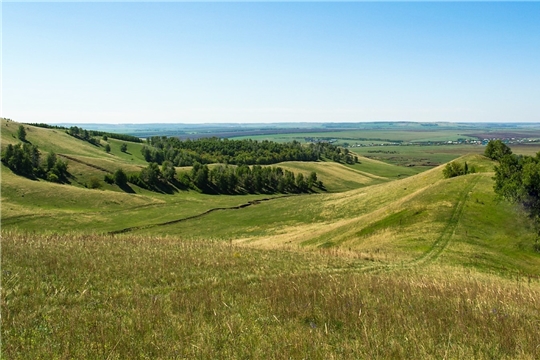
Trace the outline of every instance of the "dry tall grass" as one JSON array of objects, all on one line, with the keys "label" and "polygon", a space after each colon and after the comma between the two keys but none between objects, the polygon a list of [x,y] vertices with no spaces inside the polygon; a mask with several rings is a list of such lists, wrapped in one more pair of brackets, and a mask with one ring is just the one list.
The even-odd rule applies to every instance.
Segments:
[{"label": "dry tall grass", "polygon": [[355,258],[328,255],[324,252],[300,252],[251,249],[217,241],[194,241],[186,239],[125,236],[40,235],[2,232],[2,358],[11,359],[99,358],[104,359],[147,358],[151,359],[190,358],[318,358],[322,359],[343,358],[515,358],[532,359],[540,357],[540,285],[537,279],[522,278],[511,281],[459,269],[421,268],[376,274],[359,272]]}]

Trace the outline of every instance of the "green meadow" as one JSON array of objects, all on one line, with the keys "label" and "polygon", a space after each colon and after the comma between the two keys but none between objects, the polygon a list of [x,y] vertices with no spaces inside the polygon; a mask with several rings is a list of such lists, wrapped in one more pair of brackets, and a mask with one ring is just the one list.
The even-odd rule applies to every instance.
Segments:
[{"label": "green meadow", "polygon": [[[27,126],[27,140],[44,154],[54,152],[68,163],[69,183],[60,184],[19,176],[1,164],[1,273],[2,359],[123,359],[246,358],[305,359],[412,358],[536,359],[540,357],[540,255],[533,247],[537,234],[534,225],[522,209],[497,197],[493,189],[493,168],[497,163],[483,156],[483,147],[470,145],[351,147],[360,160],[356,164],[344,164],[328,161],[279,163],[283,169],[306,175],[314,171],[325,187],[306,194],[209,195],[196,190],[172,187],[170,192],[151,191],[129,183],[129,189],[104,182],[104,176],[120,168],[133,174],[147,165],[140,151],[144,144],[127,142],[127,152],[120,151],[121,141],[108,138],[95,146],[58,130]],[[428,141],[463,135],[431,129],[418,133],[374,129],[370,136],[411,141]],[[465,162],[477,172],[447,179],[442,175],[445,162]],[[16,122],[1,120],[2,147],[18,143]],[[534,146],[515,146],[515,153],[536,154]],[[88,185],[97,178],[100,186],[93,189]],[[290,138],[280,133],[280,142]],[[178,174],[191,169],[177,168]],[[108,142],[112,152],[103,149]]]},{"label": "green meadow", "polygon": [[[463,131],[451,129],[436,130],[414,129],[398,129],[394,130],[388,129],[365,129],[361,130],[352,129],[339,131],[331,130],[324,132],[311,132],[274,134],[268,135],[242,136],[234,137],[234,139],[250,138],[256,140],[266,140],[280,142],[286,142],[296,140],[302,142],[307,138],[326,139],[326,140],[333,139],[337,140],[338,144],[348,143],[352,145],[373,143],[378,144],[384,144],[394,142],[424,142],[447,141],[456,141],[460,139],[474,139],[473,137],[463,134]],[[399,128],[398,124],[395,128]]]}]

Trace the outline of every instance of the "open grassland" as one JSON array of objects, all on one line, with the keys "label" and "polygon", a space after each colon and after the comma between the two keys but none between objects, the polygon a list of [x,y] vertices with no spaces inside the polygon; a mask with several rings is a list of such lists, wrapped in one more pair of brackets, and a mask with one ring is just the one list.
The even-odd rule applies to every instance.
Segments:
[{"label": "open grassland", "polygon": [[371,173],[358,170],[353,167],[347,167],[334,162],[319,162],[315,163],[307,162],[286,162],[278,164],[281,168],[297,173],[302,173],[307,177],[311,171],[316,171],[318,180],[322,180],[326,188],[333,192],[340,192],[372,185],[379,183],[388,181],[387,178]]},{"label": "open grassland", "polygon": [[408,167],[412,166],[417,167],[434,166],[446,163],[466,154],[483,154],[485,147],[478,145],[421,145],[389,145],[391,146],[361,147],[349,149],[355,153],[373,159],[386,162],[390,164]]},{"label": "open grassland", "polygon": [[24,179],[4,169],[2,179],[2,226],[5,230],[70,232],[75,230],[89,234],[125,231],[146,235],[170,235],[203,239],[213,238],[237,243],[243,246],[270,249],[293,247],[350,249],[385,266],[403,262],[414,262],[429,254],[429,261],[440,261],[436,246],[445,248],[443,263],[458,263],[503,272],[535,273],[534,268],[540,265],[539,256],[532,251],[535,233],[527,218],[508,203],[497,200],[493,191],[492,172],[493,163],[482,156],[472,155],[459,159],[478,169],[479,173],[444,180],[441,167],[399,180],[391,181],[387,178],[363,172],[334,163],[283,163],[284,168],[307,173],[317,168],[322,179],[329,182],[329,189],[356,188],[347,192],[284,196],[280,195],[213,196],[191,191],[181,191],[173,196],[138,189],[136,194],[82,188]]},{"label": "open grassland", "polygon": [[[315,359],[410,358],[540,359],[540,254],[533,251],[536,230],[521,210],[495,197],[492,180],[494,163],[477,152],[462,157],[458,146],[439,146],[429,156],[415,150],[430,151],[431,147],[403,146],[409,158],[436,163],[454,159],[474,167],[477,173],[444,180],[441,166],[397,166],[389,159],[370,159],[360,156],[359,164],[285,162],[279,167],[306,175],[315,170],[328,190],[305,195],[209,195],[172,188],[170,194],[153,192],[131,185],[127,190],[103,183],[99,190],[86,187],[92,177],[100,178],[119,167],[134,173],[144,166],[139,144],[128,143],[128,153],[120,152],[120,141],[108,139],[112,152],[74,138],[60,131],[30,127],[27,139],[45,151],[54,151],[68,158],[71,186],[21,178],[2,165],[1,216],[2,233],[1,273],[2,359],[100,358],[104,359],[237,358]],[[15,124],[2,122],[2,145],[15,142]]]},{"label": "open grassland", "polygon": [[[2,227],[10,229],[15,228],[31,230],[53,230],[63,232],[75,229],[82,231],[95,232],[117,231],[129,227],[151,225],[193,216],[215,208],[235,207],[256,200],[282,197],[282,195],[207,195],[192,191],[173,189],[174,195],[152,192],[133,185],[129,187],[132,193],[127,193],[115,185],[109,185],[102,181],[100,189],[91,189],[85,188],[92,177],[102,180],[107,168],[114,172],[114,164],[107,160],[78,157],[81,162],[68,159],[71,185],[54,184],[39,180],[31,180],[15,175],[2,164],[2,215]],[[316,171],[323,182],[327,192],[344,191],[387,181],[387,179],[373,174],[363,173],[339,164],[327,162],[307,163],[290,162],[282,164],[284,168],[307,174],[312,171]],[[127,172],[141,170],[136,165],[122,166]]]},{"label": "open grassland", "polygon": [[265,198],[261,195],[231,196],[214,196],[201,194],[193,191],[174,196],[143,191],[139,194],[87,189],[21,178],[5,170],[2,174],[2,228],[7,229],[22,229],[30,231],[40,231],[47,230],[61,232],[69,232],[75,230],[89,233],[115,231],[134,226],[142,226],[170,221],[199,214],[213,208],[238,206],[249,201]]},{"label": "open grassland", "polygon": [[[231,196],[212,196],[170,187],[169,193],[157,193],[132,185],[122,189],[115,185],[109,185],[103,181],[104,176],[122,167],[127,173],[138,173],[145,164],[140,153],[141,144],[128,143],[128,153],[122,153],[119,149],[122,142],[112,139],[108,140],[113,151],[108,155],[103,148],[77,139],[59,130],[45,129],[28,126],[27,140],[38,145],[44,158],[47,151],[54,151],[68,163],[69,184],[55,184],[40,180],[31,180],[14,174],[1,163],[2,179],[1,185],[2,197],[2,226],[7,229],[71,231],[75,229],[85,232],[111,232],[133,227],[145,227],[191,217],[216,208],[231,208],[257,200],[275,197],[266,195]],[[345,191],[387,181],[394,176],[399,176],[404,168],[371,161],[369,168],[364,168],[364,163],[349,166],[328,162],[307,163],[293,162],[282,164],[285,168],[308,175],[312,171],[316,171],[325,185],[324,191],[331,192]],[[19,142],[14,135],[19,124],[3,120],[2,124],[10,131],[2,131],[2,144]],[[93,179],[99,181],[100,189],[87,188]],[[178,171],[190,171],[184,167]]]},{"label": "open grassland", "polygon": [[313,252],[263,250],[243,247],[221,241],[166,237],[30,234],[3,231],[2,239],[2,357],[12,359],[90,358],[116,359],[131,358],[274,358],[278,359],[385,358],[511,358],[534,359],[540,357],[540,283],[535,277],[517,277],[507,280],[459,268],[427,266],[379,273],[363,272],[361,267],[370,265],[368,261],[334,254],[326,250]]},{"label": "open grassland", "polygon": [[[412,166],[413,169],[426,169],[425,165],[432,166],[446,163],[464,155],[471,154],[483,154],[485,150],[485,146],[477,145],[462,144],[458,145],[424,145],[420,146],[416,145],[407,145],[399,146],[393,145],[387,146],[363,147],[351,148],[350,150],[359,155],[402,167],[408,167]],[[540,151],[540,144],[511,144],[512,151],[517,154],[528,155],[533,156]]]},{"label": "open grassland", "polygon": [[432,167],[404,167],[391,164],[361,156],[359,156],[358,163],[352,164],[340,164],[333,162],[316,163],[296,162],[288,162],[282,163],[279,165],[292,171],[300,171],[306,174],[310,171],[316,171],[320,176],[323,181],[334,192],[341,192],[355,189],[369,185],[373,185],[378,183],[402,178],[415,175]]},{"label": "open grassland", "polygon": [[319,194],[281,198],[244,208],[210,213],[204,216],[172,224],[137,230],[141,234],[149,235],[154,234],[182,236],[189,233],[191,237],[203,239],[211,237],[234,242],[244,246],[269,249],[306,248],[319,248],[351,250],[377,262],[383,267],[420,262],[433,262],[443,264],[462,264],[503,274],[518,273],[536,274],[540,264],[540,255],[533,252],[535,232],[528,219],[513,206],[496,198],[492,188],[492,162],[481,156],[472,155],[461,159],[476,167],[480,173],[449,179],[443,179],[440,167],[412,177],[337,194]]},{"label": "open grassland", "polygon": [[395,129],[400,127],[395,125],[394,129],[388,128],[382,129],[345,130],[341,131],[313,132],[265,135],[245,136],[233,137],[236,139],[250,138],[256,140],[265,140],[281,142],[296,141],[304,142],[306,138],[325,139],[333,139],[337,140],[337,144],[349,143],[351,145],[366,143],[384,143],[400,141],[413,142],[442,141],[456,141],[459,139],[474,139],[471,137],[463,134],[464,130],[434,130],[416,129],[412,130],[402,129]]},{"label": "open grassland", "polygon": [[535,156],[539,151],[540,153],[540,144],[536,143],[534,144],[516,144],[511,146],[513,153],[523,155]]},{"label": "open grassland", "polygon": [[398,179],[414,175],[427,170],[431,168],[426,166],[420,166],[410,167],[400,166],[389,163],[366,157],[359,155],[359,163],[347,166],[363,172],[383,177],[390,179]]}]

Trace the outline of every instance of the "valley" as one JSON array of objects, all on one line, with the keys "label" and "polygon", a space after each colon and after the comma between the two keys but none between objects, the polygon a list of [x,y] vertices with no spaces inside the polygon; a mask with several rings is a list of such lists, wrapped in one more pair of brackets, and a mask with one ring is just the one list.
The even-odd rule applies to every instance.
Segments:
[{"label": "valley", "polygon": [[[272,353],[274,358],[537,358],[540,354],[540,253],[535,251],[536,227],[522,208],[497,196],[494,190],[494,168],[498,162],[484,156],[484,145],[430,145],[342,147],[358,157],[358,162],[334,161],[323,156],[316,161],[286,161],[267,165],[307,177],[314,172],[324,186],[314,186],[304,193],[272,190],[251,193],[240,191],[222,194],[172,181],[153,187],[140,186],[128,180],[148,166],[141,149],[151,145],[95,136],[96,145],[71,135],[64,130],[25,125],[27,142],[37,146],[43,160],[52,152],[67,165],[67,181],[59,183],[18,175],[3,162],[1,166],[2,302],[2,354],[10,358],[260,358]],[[21,124],[2,119],[2,148],[20,143],[16,132]],[[450,178],[443,176],[446,162],[467,163],[475,172]],[[129,175],[125,187],[103,180],[121,168]],[[540,145],[510,145],[516,153],[535,155]],[[193,166],[175,166],[176,179],[193,175]],[[208,163],[209,173],[219,165]]]}]

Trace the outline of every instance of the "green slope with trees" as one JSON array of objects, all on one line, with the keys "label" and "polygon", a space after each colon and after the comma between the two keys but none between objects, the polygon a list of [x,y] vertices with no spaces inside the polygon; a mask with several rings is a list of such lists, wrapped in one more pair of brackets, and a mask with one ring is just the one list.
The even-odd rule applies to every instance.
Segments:
[{"label": "green slope with trees", "polygon": [[[509,358],[538,359],[540,268],[535,211],[539,156],[516,156],[499,144],[488,145],[486,155],[468,155],[454,159],[454,165],[443,165],[421,172],[360,157],[352,164],[323,156],[323,161],[290,161],[271,164],[194,163],[188,167],[175,167],[171,160],[147,163],[141,151],[146,144],[97,135],[95,141],[65,133],[69,129],[38,127],[2,120],[1,206],[2,264],[2,358],[263,358],[271,354],[276,358]],[[279,187],[278,169],[299,187],[298,177],[313,187],[303,194],[288,188],[278,195],[273,187]],[[63,182],[50,181],[58,160],[67,165]],[[231,187],[230,178],[235,174],[237,187]],[[255,195],[244,191],[251,186]]]}]

